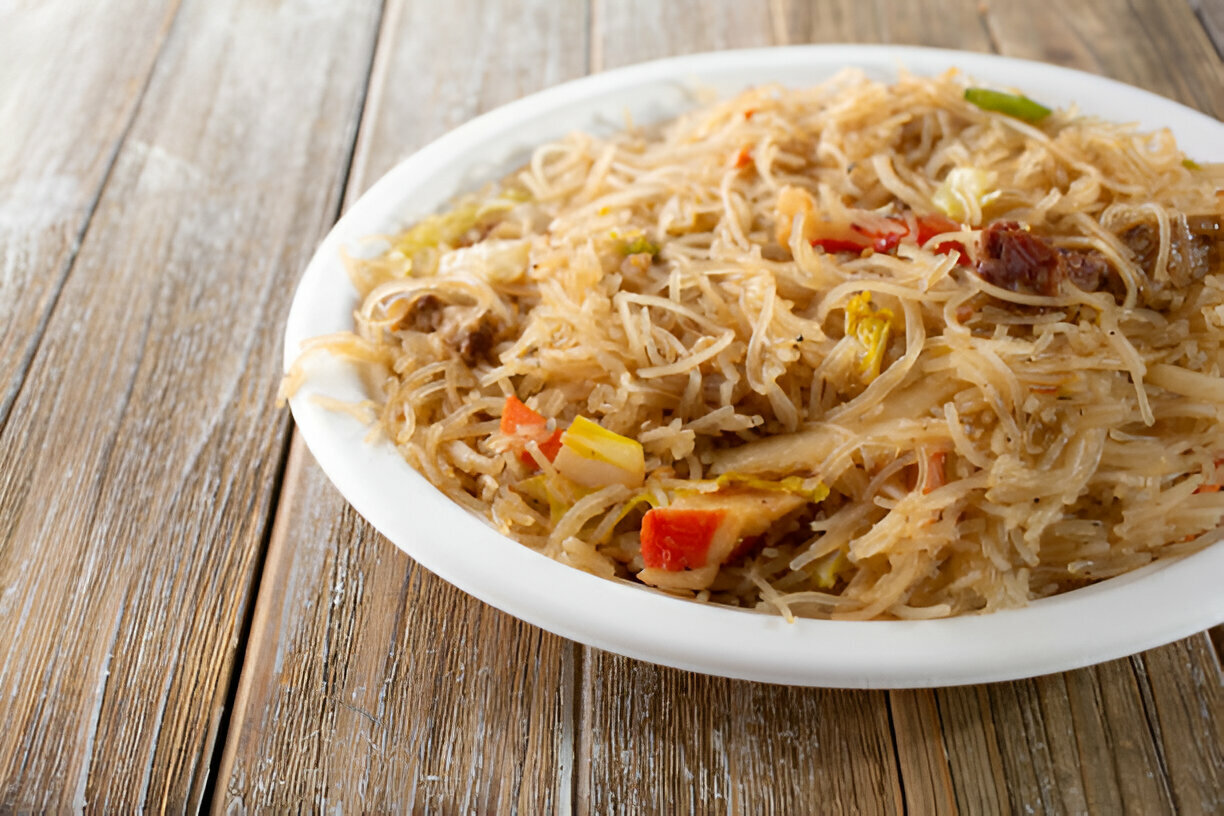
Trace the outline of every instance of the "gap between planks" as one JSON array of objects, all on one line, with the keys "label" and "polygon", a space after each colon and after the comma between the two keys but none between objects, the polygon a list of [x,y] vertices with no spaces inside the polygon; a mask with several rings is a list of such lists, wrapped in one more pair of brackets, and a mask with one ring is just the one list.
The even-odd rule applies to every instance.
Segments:
[{"label": "gap between planks", "polygon": [[[287,511],[298,479],[293,475],[300,471],[300,458],[293,455],[294,442],[299,433],[291,419],[287,425],[276,469],[276,484],[270,503],[275,510],[263,535],[247,595],[248,603],[243,615],[219,721],[213,736],[213,743],[199,802],[199,812],[219,812],[224,805],[216,798],[219,785],[223,794],[232,770],[236,745],[229,739],[232,714],[243,701],[238,697],[245,692],[242,681],[252,629],[259,608],[258,595],[272,548],[285,546],[284,542],[286,525],[278,524],[282,511]],[[339,180],[337,202],[329,218],[334,225],[350,202],[354,163],[363,129],[386,15],[387,0],[380,0],[374,20],[367,64],[359,96],[356,116]]]}]

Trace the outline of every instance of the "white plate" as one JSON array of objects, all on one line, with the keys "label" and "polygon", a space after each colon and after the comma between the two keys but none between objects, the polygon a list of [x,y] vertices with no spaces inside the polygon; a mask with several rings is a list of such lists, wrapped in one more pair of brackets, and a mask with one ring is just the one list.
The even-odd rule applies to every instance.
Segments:
[{"label": "white plate", "polygon": [[[348,501],[383,534],[428,569],[467,592],[523,620],[583,643],[656,663],[718,675],[787,684],[861,688],[921,687],[1005,680],[1076,668],[1166,643],[1224,621],[1224,542],[1179,561],[1161,562],[1131,574],[1010,611],[920,622],[838,622],[803,620],[790,624],[774,615],[710,606],[675,599],[626,583],[603,580],[550,560],[500,535],[446,499],[403,461],[389,444],[367,445],[365,427],[343,414],[324,410],[311,402],[311,393],[356,399],[364,395],[356,374],[335,360],[321,360],[312,366],[310,382],[290,401],[297,424],[318,462]],[[816,46],[713,53],[659,61],[588,77],[535,94],[479,117],[439,139],[395,167],[352,206],[321,245],[299,285],[284,337],[286,367],[306,337],[351,328],[356,297],[339,261],[339,250],[370,234],[388,232],[432,212],[455,195],[510,172],[525,161],[532,147],[577,128],[607,132],[618,127],[626,110],[639,122],[660,120],[694,106],[693,87],[711,87],[725,95],[765,81],[801,86],[817,83],[846,66],[859,66],[874,78],[891,79],[899,67],[927,76],[955,65],[977,81],[1021,90],[1048,105],[1078,104],[1084,112],[1152,128],[1170,126],[1189,156],[1224,160],[1224,124],[1163,98],[1107,79],[1049,65],[985,55],[908,47]]]}]

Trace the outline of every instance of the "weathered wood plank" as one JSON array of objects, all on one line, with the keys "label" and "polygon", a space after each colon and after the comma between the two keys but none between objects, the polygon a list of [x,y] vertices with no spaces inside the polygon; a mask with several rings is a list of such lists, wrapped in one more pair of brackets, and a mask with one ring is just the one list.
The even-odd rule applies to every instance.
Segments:
[{"label": "weathered wood plank", "polygon": [[336,210],[367,73],[378,8],[373,2],[337,8],[310,2],[271,4],[185,2],[170,34],[0,439],[0,588],[0,703],[6,727],[0,735],[0,811],[61,811],[87,804],[100,811],[182,810],[199,806],[253,579],[262,551],[286,440],[288,421],[272,407],[280,369],[279,336],[294,279]]},{"label": "weathered wood plank", "polygon": [[845,692],[787,687],[721,679],[656,666],[586,648],[583,672],[584,739],[589,747],[579,755],[577,796],[579,813],[900,813],[903,808],[888,719],[887,694],[880,692]]},{"label": "weathered wood plank", "polygon": [[108,5],[59,2],[8,4],[0,8],[0,119],[6,126],[0,129],[0,427],[6,419],[114,157],[177,10],[178,0],[154,3],[127,0]]},{"label": "weathered wood plank", "polygon": [[[788,43],[853,41],[912,44],[985,52],[993,49],[980,4],[969,0],[926,0],[922,2],[895,2],[871,5],[849,2],[820,4],[780,3],[774,18],[784,21],[780,39]],[[954,788],[952,783],[953,769],[950,758],[934,693],[929,691],[895,692],[888,695],[899,775],[907,813],[952,812],[959,802],[962,812],[989,812],[998,810],[998,793],[1006,786],[996,756],[987,751],[957,757],[962,784]]]},{"label": "weathered wood plank", "polygon": [[1160,774],[1146,772],[1157,765],[1157,750],[1146,727],[1140,693],[1126,661],[1116,661],[1099,668],[1014,683],[940,690],[936,693],[952,770],[953,787],[960,812],[987,812],[1170,812],[1170,799]]},{"label": "weathered wood plank", "polygon": [[[225,754],[219,772],[216,812],[279,811],[293,807],[391,812],[567,812],[570,803],[576,646],[480,604],[422,569],[358,519],[301,446],[295,445],[265,572]],[[462,1],[441,8],[423,3],[392,2],[386,12],[349,187],[350,200],[407,152],[485,109],[586,71],[585,17],[574,4]]]},{"label": "weathered wood plank", "polygon": [[912,44],[975,51],[990,51],[991,45],[981,12],[981,4],[964,0],[919,0],[915,2],[864,3],[853,0],[835,0],[831,2],[811,3],[800,0],[775,0],[772,4],[777,40],[783,44],[856,42],[871,43]]},{"label": "weathered wood plank", "polygon": [[705,3],[684,0],[680,2],[658,3],[647,0],[591,0],[591,71],[596,72],[657,58],[707,51],[775,45],[773,29],[764,3],[709,2]]},{"label": "weathered wood plank", "polygon": [[[882,813],[901,809],[901,786],[915,813],[950,802],[949,772],[929,697],[894,697],[893,714],[900,722],[895,750],[888,726],[888,695],[791,689],[707,678],[661,669],[593,650],[586,650],[578,780],[580,810],[595,812],[652,810],[665,806],[746,812],[828,812],[840,809]],[[780,43],[844,41],[922,42],[987,50],[990,44],[975,4],[967,1],[912,4],[810,3],[773,2],[766,22],[757,5],[737,3],[673,4],[596,4],[592,13],[594,68],[605,68],[676,53]],[[873,784],[854,784],[855,772],[863,772],[864,764],[880,780]],[[840,741],[859,747],[850,753],[822,750]],[[843,731],[830,742],[819,735],[834,724]],[[899,774],[913,777],[913,790],[899,781]],[[779,783],[778,773],[793,774]]]},{"label": "weathered wood plank", "polygon": [[1217,53],[1224,57],[1224,0],[1190,0],[1190,3],[1209,37],[1215,46]]},{"label": "weathered wood plank", "polygon": [[956,806],[955,791],[952,784],[948,755],[934,692],[930,690],[915,690],[889,693],[889,701],[896,754],[907,813],[942,813],[953,812]]},{"label": "weathered wood plank", "polygon": [[1190,638],[1165,648],[1146,652],[1139,658],[1145,670],[1153,706],[1148,715],[1155,718],[1151,725],[1163,743],[1165,762],[1177,813],[1218,813],[1224,809],[1224,685],[1209,652],[1211,647],[1201,638]]},{"label": "weathered wood plank", "polygon": [[1222,803],[1220,731],[1224,713],[1219,675],[1203,669],[1211,663],[1205,638],[1193,638],[1139,655],[1078,671],[1010,683],[937,690],[936,694],[957,806],[961,812],[1130,813],[1140,814],[1210,812]]},{"label": "weathered wood plank", "polygon": [[[949,770],[958,809],[964,813],[1002,813],[1008,796],[1008,783],[1000,754],[997,732],[991,714],[987,685],[940,690],[936,695]],[[899,737],[898,744],[906,742]]]},{"label": "weathered wood plank", "polygon": [[1224,116],[1224,65],[1189,4],[1176,0],[1139,0],[1128,4],[1117,0],[1091,0],[1066,4],[1056,0],[1042,0],[1030,3],[990,3],[985,19],[1000,52],[1009,56],[1031,58],[1102,74],[1175,99],[1217,117]]},{"label": "weathered wood plank", "polygon": [[414,564],[368,526],[331,487],[300,441],[296,442],[287,474],[288,497],[281,503],[219,779],[215,813],[356,809],[371,812],[551,812],[565,809],[568,779],[557,770],[565,765],[572,712],[573,646],[468,598]]}]

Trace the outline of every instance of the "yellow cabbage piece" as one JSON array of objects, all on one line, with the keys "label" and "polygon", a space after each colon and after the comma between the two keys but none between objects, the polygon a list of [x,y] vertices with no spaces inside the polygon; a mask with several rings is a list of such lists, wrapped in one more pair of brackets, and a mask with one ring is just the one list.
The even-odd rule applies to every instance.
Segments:
[{"label": "yellow cabbage piece", "polygon": [[849,299],[845,309],[845,334],[855,338],[863,348],[859,358],[859,368],[868,383],[875,379],[880,373],[883,357],[891,335],[892,311],[886,308],[875,308],[871,302],[871,291],[865,291]]}]

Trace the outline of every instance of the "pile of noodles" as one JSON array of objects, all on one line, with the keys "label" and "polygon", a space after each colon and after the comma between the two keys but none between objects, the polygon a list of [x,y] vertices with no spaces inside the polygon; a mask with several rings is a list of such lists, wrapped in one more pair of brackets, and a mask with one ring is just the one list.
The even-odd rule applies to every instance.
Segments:
[{"label": "pile of noodles", "polygon": [[[354,408],[444,493],[522,544],[596,575],[631,580],[642,567],[639,538],[644,492],[655,506],[720,474],[820,479],[831,490],[828,499],[772,530],[756,550],[724,566],[710,589],[677,593],[715,603],[840,619],[940,617],[1017,606],[1210,545],[1224,514],[1221,342],[1224,333],[1224,279],[1217,271],[1178,286],[1170,281],[1175,226],[1187,213],[1220,213],[1220,168],[1188,161],[1168,132],[1148,133],[1059,110],[1035,125],[967,103],[961,76],[909,77],[886,86],[849,72],[810,90],[761,87],[665,123],[604,138],[578,133],[537,148],[529,164],[508,178],[347,263],[362,300],[353,333],[319,338],[309,345],[366,364],[376,396]],[[553,513],[515,488],[532,474],[498,431],[502,405],[512,393],[563,428],[579,413],[644,445],[648,478],[642,491],[617,485],[587,492]],[[909,242],[891,252],[835,253],[811,246],[797,222],[785,246],[777,238],[779,190],[800,187],[825,211],[935,212],[934,193],[954,168],[986,168],[996,178],[994,195],[964,200],[962,253],[941,253]],[[1008,291],[975,275],[972,258],[982,226],[999,219],[1020,222],[1060,247],[1097,250],[1116,271],[1122,290],[1087,292],[1065,283],[1055,297]],[[846,304],[864,291],[894,322],[876,372],[864,370],[860,341],[844,332]],[[426,294],[453,325],[487,325],[488,353],[457,346],[455,333],[405,319]],[[1122,227],[1145,220],[1160,234],[1155,270],[1145,271],[1119,237]],[[922,490],[935,451],[945,454],[943,484]],[[299,364],[285,380],[290,393],[306,374]]]}]

